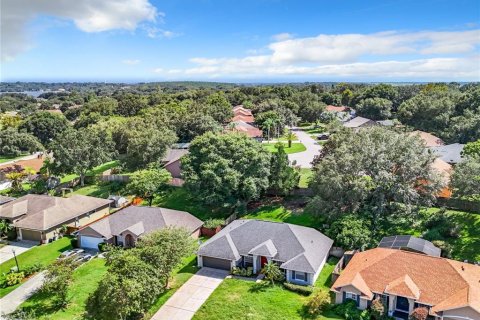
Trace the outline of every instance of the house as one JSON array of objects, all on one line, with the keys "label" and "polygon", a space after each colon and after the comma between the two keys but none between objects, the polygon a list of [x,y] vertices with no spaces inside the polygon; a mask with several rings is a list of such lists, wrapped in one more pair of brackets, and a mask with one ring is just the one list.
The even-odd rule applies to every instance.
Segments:
[{"label": "house", "polygon": [[410,136],[417,136],[424,141],[426,146],[428,147],[432,147],[443,146],[444,142],[439,138],[432,134],[427,132],[417,130],[409,133]]},{"label": "house", "polygon": [[356,130],[360,129],[361,128],[369,127],[378,125],[378,123],[376,121],[361,117],[356,117],[344,123],[343,126],[348,128],[352,128]]},{"label": "house", "polygon": [[54,197],[46,195],[39,195],[29,194],[7,203],[0,206],[0,219],[6,219],[12,222],[17,232],[17,236],[19,240],[30,240],[45,243],[56,239],[60,235],[62,226],[78,228],[109,214],[110,200],[80,195],[74,195],[68,198]]},{"label": "house", "polygon": [[453,169],[452,165],[451,165],[440,158],[436,158],[432,164],[431,165],[432,168],[438,172],[441,176],[445,185],[445,186],[437,195],[438,197],[445,198],[450,198],[452,195],[452,191],[449,186]]},{"label": "house", "polygon": [[244,121],[238,120],[240,121],[235,121],[231,122],[232,128],[231,130],[234,131],[238,132],[243,133],[252,138],[258,139],[258,140],[262,139],[263,135],[263,131],[259,129]]},{"label": "house", "polygon": [[303,285],[313,285],[317,279],[328,257],[333,241],[315,229],[291,224],[257,220],[240,219],[232,222],[210,239],[201,245],[198,251],[198,266],[229,270],[234,267],[252,267],[254,273],[259,273],[262,267],[270,261],[278,264],[285,274],[287,281]]},{"label": "house", "polygon": [[327,105],[325,109],[325,112],[331,113],[335,114],[336,118],[341,121],[345,121],[349,120],[352,116],[350,108],[349,108],[345,106],[339,106]]},{"label": "house", "polygon": [[181,158],[187,154],[188,154],[188,149],[168,149],[164,158],[162,159],[163,163],[163,168],[170,172],[173,178],[181,178]]},{"label": "house", "polygon": [[243,121],[247,123],[253,123],[255,122],[254,117],[250,109],[247,109],[242,106],[244,105],[238,105],[233,108],[233,112],[234,116],[232,119],[232,122],[239,121]]},{"label": "house", "polygon": [[408,315],[417,307],[423,307],[427,308],[432,319],[452,320],[456,319],[473,320],[480,320],[480,266],[443,258],[401,250],[386,248],[377,248],[354,254],[330,289],[336,294],[335,303],[341,303],[349,299],[356,301],[358,309],[366,309],[374,299],[379,299],[387,306],[388,314],[400,319],[408,319]]},{"label": "house", "polygon": [[464,144],[454,143],[455,144],[444,145],[432,147],[430,149],[435,153],[444,161],[450,164],[456,164],[462,161],[462,152],[465,145]]},{"label": "house", "polygon": [[126,247],[133,247],[138,239],[143,235],[168,227],[176,227],[186,229],[193,237],[197,238],[200,234],[200,229],[203,224],[202,221],[187,212],[156,207],[138,206],[130,206],[103,218],[79,230],[77,234],[78,236],[79,245],[84,248],[98,249],[98,244],[103,242]]},{"label": "house", "polygon": [[434,244],[429,241],[409,235],[398,235],[394,236],[383,237],[378,246],[382,248],[390,248],[394,249],[405,250],[414,252],[421,253],[433,256],[440,257],[441,253],[441,249],[436,247]]}]

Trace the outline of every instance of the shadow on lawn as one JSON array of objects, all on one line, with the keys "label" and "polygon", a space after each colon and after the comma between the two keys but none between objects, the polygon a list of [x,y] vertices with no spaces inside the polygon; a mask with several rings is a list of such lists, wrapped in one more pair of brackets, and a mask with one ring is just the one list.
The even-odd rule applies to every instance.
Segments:
[{"label": "shadow on lawn", "polygon": [[271,287],[271,283],[266,281],[261,281],[263,282],[256,283],[252,286],[250,287],[248,291],[251,293],[255,293],[264,292]]}]

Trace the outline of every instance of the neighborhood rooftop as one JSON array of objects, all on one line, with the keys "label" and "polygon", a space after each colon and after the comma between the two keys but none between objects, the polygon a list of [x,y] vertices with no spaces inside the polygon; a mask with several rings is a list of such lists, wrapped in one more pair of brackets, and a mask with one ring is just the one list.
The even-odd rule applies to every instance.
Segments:
[{"label": "neighborhood rooftop", "polygon": [[464,146],[464,144],[454,143],[454,144],[432,147],[433,152],[437,155],[443,160],[448,163],[452,163],[454,164],[458,163],[462,161],[462,156],[461,154],[463,150]]},{"label": "neighborhood rooftop", "polygon": [[433,256],[440,257],[441,250],[435,246],[429,241],[423,239],[408,235],[399,235],[395,236],[383,237],[378,246],[379,247],[384,248],[401,249],[412,250],[423,253]]}]

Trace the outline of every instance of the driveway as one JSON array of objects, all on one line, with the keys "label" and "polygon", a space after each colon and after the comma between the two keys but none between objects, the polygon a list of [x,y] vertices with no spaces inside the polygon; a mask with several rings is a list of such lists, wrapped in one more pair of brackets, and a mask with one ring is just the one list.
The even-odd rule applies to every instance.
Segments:
[{"label": "driveway", "polygon": [[27,251],[38,244],[37,242],[23,241],[12,241],[8,243],[10,244],[0,248],[0,264],[1,264],[10,259],[14,257],[13,254],[12,249],[15,250],[15,253],[17,256],[22,253]]},{"label": "driveway", "polygon": [[192,318],[197,310],[201,307],[215,289],[219,286],[229,273],[228,271],[203,267],[194,275],[180,288],[172,295],[151,319],[154,320],[188,320]]},{"label": "driveway", "polygon": [[[2,298],[0,300],[0,312],[3,316],[3,314],[8,314],[14,311],[36,291],[42,286],[44,277],[44,273],[42,272],[37,274],[25,282],[20,286]],[[4,318],[0,314],[0,319]]]},{"label": "driveway", "polygon": [[292,130],[297,136],[299,141],[305,145],[306,151],[301,152],[288,155],[290,162],[296,161],[296,165],[302,168],[311,168],[312,164],[311,163],[316,155],[318,155],[322,147],[307,133],[296,127],[292,128]]}]

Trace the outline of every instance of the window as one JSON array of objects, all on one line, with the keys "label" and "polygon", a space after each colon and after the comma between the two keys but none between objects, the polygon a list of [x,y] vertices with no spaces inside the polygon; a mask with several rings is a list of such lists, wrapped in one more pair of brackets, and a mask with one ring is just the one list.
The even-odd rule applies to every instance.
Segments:
[{"label": "window", "polygon": [[296,280],[305,281],[307,281],[307,274],[302,272],[298,272],[292,271],[292,278]]},{"label": "window", "polygon": [[349,292],[346,292],[346,299],[351,299],[357,301],[357,295],[353,293]]}]

